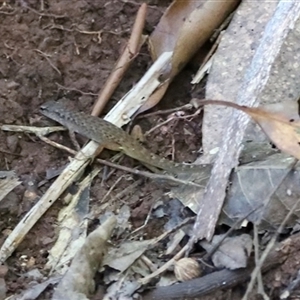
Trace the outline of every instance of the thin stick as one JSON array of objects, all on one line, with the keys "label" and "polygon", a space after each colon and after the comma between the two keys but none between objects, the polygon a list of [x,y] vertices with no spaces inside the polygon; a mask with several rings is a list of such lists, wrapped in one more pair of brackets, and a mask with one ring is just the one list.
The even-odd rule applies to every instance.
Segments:
[{"label": "thin stick", "polygon": [[[174,177],[170,175],[162,174],[157,174],[139,170],[120,165],[98,158],[95,160],[101,164],[121,170],[127,172],[137,175],[147,177],[154,180],[161,180],[173,182],[179,184],[190,185],[203,188],[203,186],[187,180],[182,180]],[[39,136],[40,139],[49,144],[53,146],[68,152],[74,155],[78,152],[67,147],[52,141],[49,139],[45,137],[41,136]]]},{"label": "thin stick", "polygon": [[190,185],[198,187],[203,188],[203,186],[187,180],[182,180],[169,175],[163,174],[157,174],[130,168],[125,166],[118,165],[114,163],[105,160],[99,159],[95,160],[102,164],[121,170],[138,175],[150,178],[150,179],[157,180],[170,181],[179,184]]},{"label": "thin stick", "polygon": [[157,270],[146,277],[142,279],[139,280],[139,282],[143,285],[147,284],[150,280],[156,277],[160,274],[167,270],[167,269],[173,265],[174,265],[175,261],[179,260],[180,258],[184,256],[184,254],[188,248],[188,245],[185,245],[175,256],[162,266],[159,268]]},{"label": "thin stick", "polygon": [[[159,128],[165,125],[171,121],[174,120],[179,120],[179,119],[183,120],[187,119],[192,118],[199,115],[199,114],[202,110],[202,108],[200,108],[194,113],[190,115],[182,116],[173,116],[158,124],[149,130],[150,131],[145,132],[144,136],[147,136],[154,131]],[[211,101],[213,101],[212,99]],[[205,102],[204,100],[203,102]]]},{"label": "thin stick", "polygon": [[300,202],[300,198],[299,200],[295,202],[295,203],[287,215],[274,235],[268,244],[266,248],[258,262],[255,267],[251,275],[251,280],[247,288],[247,290],[242,299],[243,300],[247,300],[249,294],[253,288],[256,279],[262,267],[262,266],[266,259],[269,253],[270,253],[274,246],[277,238],[282,231],[285,225],[299,204]]},{"label": "thin stick", "polygon": [[147,7],[147,6],[144,2],[138,11],[137,15],[132,31],[131,36],[126,47],[125,48],[114,69],[110,76],[109,76],[100,93],[96,103],[93,109],[91,114],[94,116],[98,116],[102,111],[108,101],[123,77],[130,64],[132,60],[137,54],[141,46],[141,41],[142,31],[144,27]]},{"label": "thin stick", "polygon": [[[270,300],[270,299],[266,293],[265,293],[263,285],[262,272],[262,271],[260,268],[257,275],[257,283],[258,287],[257,288],[258,294],[263,295],[261,296],[265,299],[263,300]],[[253,239],[255,258],[255,263],[258,264],[259,262],[259,245],[258,232],[258,228],[256,224],[254,224],[254,239]]]},{"label": "thin stick", "polygon": [[160,110],[153,112],[141,115],[136,117],[136,119],[143,119],[149,117],[158,115],[169,114],[180,111],[185,110],[190,110],[194,107],[193,105],[189,103],[175,108],[163,110]]}]

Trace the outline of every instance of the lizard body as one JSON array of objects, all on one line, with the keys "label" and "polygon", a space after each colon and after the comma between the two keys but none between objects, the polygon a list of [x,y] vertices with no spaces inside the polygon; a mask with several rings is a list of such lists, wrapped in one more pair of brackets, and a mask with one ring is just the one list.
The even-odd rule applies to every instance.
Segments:
[{"label": "lizard body", "polygon": [[151,152],[141,145],[137,140],[117,126],[103,119],[80,112],[71,111],[66,109],[62,103],[50,101],[43,104],[40,109],[42,114],[56,121],[66,127],[70,130],[78,133],[98,143],[105,148],[116,151],[120,151],[133,158],[147,165],[154,166],[173,174],[197,172],[201,169],[201,166],[187,164],[177,163],[161,157]]}]

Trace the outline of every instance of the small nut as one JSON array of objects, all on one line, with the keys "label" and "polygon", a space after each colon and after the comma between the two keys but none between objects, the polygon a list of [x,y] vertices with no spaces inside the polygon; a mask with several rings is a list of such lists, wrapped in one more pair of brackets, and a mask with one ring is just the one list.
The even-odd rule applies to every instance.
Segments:
[{"label": "small nut", "polygon": [[175,262],[174,268],[174,272],[176,277],[178,281],[186,281],[200,276],[201,274],[201,270],[199,265],[194,259],[190,258],[183,258]]}]

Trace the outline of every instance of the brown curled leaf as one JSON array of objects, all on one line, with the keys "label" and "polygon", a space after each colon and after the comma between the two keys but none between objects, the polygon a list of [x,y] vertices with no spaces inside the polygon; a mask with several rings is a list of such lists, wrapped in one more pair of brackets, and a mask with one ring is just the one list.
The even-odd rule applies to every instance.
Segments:
[{"label": "brown curled leaf", "polygon": [[246,113],[253,118],[255,122],[259,125],[273,143],[282,151],[293,156],[298,159],[300,159],[300,119],[290,118],[288,113],[277,111],[276,112],[260,107],[259,108],[242,106],[231,102],[215,100],[206,100],[198,103],[204,104],[221,105],[232,107],[236,109],[240,110]]}]

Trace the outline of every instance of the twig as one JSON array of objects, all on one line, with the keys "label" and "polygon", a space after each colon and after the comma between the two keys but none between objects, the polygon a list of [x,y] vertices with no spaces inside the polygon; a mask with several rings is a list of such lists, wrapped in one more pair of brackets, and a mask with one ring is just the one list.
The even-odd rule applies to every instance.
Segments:
[{"label": "twig", "polygon": [[[202,108],[200,108],[194,113],[190,115],[182,116],[173,116],[162,122],[158,124],[145,133],[144,136],[147,136],[154,131],[159,128],[165,125],[171,121],[180,119],[184,120],[195,117],[196,116],[201,112]],[[205,104],[205,101],[201,101]]]},{"label": "twig", "polygon": [[[184,256],[184,254],[187,249],[188,245],[185,245],[173,258],[168,261],[162,266],[149,275],[138,281],[143,285],[147,284],[150,280],[156,277],[160,274],[164,272],[175,263],[175,261],[179,260],[180,258]],[[155,240],[151,245],[152,247],[154,246],[160,241],[164,239],[172,233],[178,230],[187,224],[193,222],[195,219],[195,217],[191,217],[186,219],[182,222],[170,230],[162,234],[158,237]]]},{"label": "twig", "polygon": [[32,8],[27,5],[24,7],[26,8],[38,15],[44,17],[51,17],[59,19],[60,18],[66,18],[67,16],[66,14],[62,15],[51,14],[45,13],[41,13],[38,11]]},{"label": "twig", "polygon": [[61,126],[43,127],[28,126],[16,125],[7,125],[5,124],[0,127],[1,130],[6,131],[16,132],[29,133],[34,134],[38,136],[44,136],[54,132],[61,131],[66,131],[66,128]]},{"label": "twig", "polygon": [[77,152],[76,151],[69,148],[61,144],[55,142],[46,137],[42,136],[39,136],[40,139],[46,143],[54,147],[65,151],[70,153],[74,155],[76,155]]},{"label": "twig", "polygon": [[[119,36],[129,31],[128,29],[116,32],[107,30],[95,31],[83,31],[78,28],[75,24],[70,27],[72,28],[67,28],[61,25],[55,24],[49,24],[42,28],[44,29],[48,29],[52,30],[55,29],[69,32],[73,32],[75,31],[83,34],[94,35],[92,34],[98,35],[98,41],[100,37],[100,41],[101,39],[101,35],[104,34],[110,34]],[[73,29],[74,25],[76,27]]]},{"label": "twig", "polygon": [[175,263],[175,261],[179,260],[182,256],[183,257],[188,247],[188,245],[185,245],[175,256],[162,266],[159,268],[154,272],[144,278],[138,281],[143,285],[147,284],[150,280],[156,277],[160,274],[164,272]]},{"label": "twig", "polygon": [[290,297],[292,293],[295,289],[299,287],[300,283],[300,270],[298,270],[297,277],[296,279],[292,281],[286,289],[281,293],[280,298],[281,299],[291,299]]},{"label": "twig", "polygon": [[175,139],[173,133],[172,135],[172,144],[171,142],[172,150],[172,155],[171,153],[172,157],[172,160],[176,159],[175,158]]},{"label": "twig", "polygon": [[84,34],[91,35],[97,35],[99,45],[100,43],[101,45],[102,40],[101,35],[103,32],[102,30],[98,31],[87,31],[76,29],[76,31],[77,31]]},{"label": "twig", "polygon": [[203,188],[203,186],[188,180],[182,180],[169,175],[163,174],[156,174],[145,171],[142,171],[119,165],[113,163],[105,160],[99,159],[97,159],[97,162],[121,170],[137,175],[147,177],[153,180],[159,180],[170,181],[179,184],[190,185]]},{"label": "twig", "polygon": [[152,242],[151,246],[153,247],[155,246],[161,241],[171,234],[180,229],[184,226],[190,223],[194,222],[195,218],[196,217],[189,217],[185,219],[181,222],[181,223],[175,226],[171,229],[165,232],[158,237],[157,238],[156,237],[154,242]]},{"label": "twig", "polygon": [[122,190],[114,196],[114,198],[110,201],[112,202],[116,199],[121,199],[124,195],[128,196],[130,192],[140,185],[142,183],[142,179],[138,179],[140,180],[134,180],[134,182],[130,185],[126,187],[126,188]]},{"label": "twig", "polygon": [[123,175],[124,176],[120,176],[114,183],[107,192],[104,196],[100,201],[100,204],[104,203],[115,187],[118,185],[121,180],[124,180],[122,179],[126,177]]},{"label": "twig", "polygon": [[34,51],[35,51],[42,55],[48,62],[53,69],[61,76],[61,72],[60,71],[52,62],[49,58],[50,56],[51,58],[51,55],[47,55],[47,54],[38,49],[34,49]]},{"label": "twig", "polygon": [[144,136],[148,136],[149,135],[154,131],[163,126],[174,120],[178,119],[178,117],[174,117],[176,116],[169,118],[166,120],[160,123],[153,127],[149,130],[146,132],[145,132]]},{"label": "twig", "polygon": [[144,221],[143,225],[142,225],[134,230],[134,231],[130,233],[132,241],[133,240],[135,239],[135,235],[134,237],[133,235],[141,230],[146,227],[150,219],[153,209],[153,208],[156,203],[156,201],[153,201],[153,202],[147,214],[147,216],[145,220]]},{"label": "twig", "polygon": [[108,78],[105,84],[99,94],[99,96],[95,105],[92,112],[92,115],[97,116],[101,113],[103,109],[106,104],[123,77],[124,73],[128,68],[132,60],[132,58],[136,56],[141,46],[141,39],[142,31],[144,27],[147,5],[143,3],[138,11],[137,15],[132,31],[131,36],[126,47],[125,48],[114,69],[110,76]]},{"label": "twig", "polygon": [[43,30],[48,29],[52,30],[54,29],[70,32],[74,32],[74,29],[65,28],[64,26],[56,24],[50,24],[46,25],[44,28],[43,26]]},{"label": "twig", "polygon": [[[253,242],[254,246],[255,260],[256,265],[260,264],[259,263],[259,245],[258,232],[258,228],[256,224],[254,224],[254,237]],[[270,300],[269,296],[265,293],[263,285],[262,275],[262,271],[260,268],[257,275],[257,286],[258,284],[257,290],[258,294],[262,295],[263,299],[266,300]]]},{"label": "twig", "polygon": [[120,199],[121,198],[125,195],[128,195],[130,191],[131,191],[141,184],[142,180],[143,179],[138,179],[140,180],[135,180],[132,184],[128,186],[120,192],[114,196],[115,197],[110,200],[110,203],[105,203],[104,205],[98,206],[90,213],[89,218],[90,219],[95,219],[99,217],[99,216],[109,204],[114,203],[116,199]]},{"label": "twig", "polygon": [[6,154],[15,156],[20,157],[25,157],[25,155],[23,155],[19,154],[4,150],[0,148],[0,152]]},{"label": "twig", "polygon": [[136,117],[136,119],[140,119],[154,116],[158,115],[169,114],[179,111],[186,110],[190,110],[194,107],[193,105],[189,103],[190,104],[185,104],[185,105],[170,109],[162,110],[160,110],[153,112],[141,115]]},{"label": "twig", "polygon": [[14,9],[14,10],[10,12],[2,11],[0,9],[0,14],[8,15],[12,15],[16,13],[17,11],[17,9]]},{"label": "twig", "polygon": [[[0,7],[0,14],[11,15],[15,13],[17,10],[18,12],[18,9],[14,9],[4,1]],[[9,9],[13,10],[9,12],[7,11],[5,11],[2,9]]]},{"label": "twig", "polygon": [[273,248],[275,244],[277,238],[284,228],[285,225],[291,216],[294,212],[300,202],[300,198],[293,206],[282,222],[278,229],[271,239],[261,257],[257,263],[251,275],[251,280],[243,297],[242,300],[247,300],[249,294],[252,290],[256,279],[258,274],[260,271],[266,259]]},{"label": "twig", "polygon": [[85,92],[75,88],[70,87],[66,87],[56,82],[54,83],[61,89],[69,91],[75,91],[80,93],[84,95],[86,95],[97,96],[98,94],[90,92]]}]

